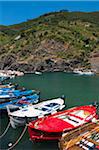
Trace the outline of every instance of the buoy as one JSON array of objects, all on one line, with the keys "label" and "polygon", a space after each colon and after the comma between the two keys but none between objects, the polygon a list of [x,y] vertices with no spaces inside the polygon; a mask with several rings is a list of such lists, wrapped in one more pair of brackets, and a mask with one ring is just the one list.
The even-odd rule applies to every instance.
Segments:
[{"label": "buoy", "polygon": [[9,143],[8,146],[11,147],[12,145],[12,143]]}]

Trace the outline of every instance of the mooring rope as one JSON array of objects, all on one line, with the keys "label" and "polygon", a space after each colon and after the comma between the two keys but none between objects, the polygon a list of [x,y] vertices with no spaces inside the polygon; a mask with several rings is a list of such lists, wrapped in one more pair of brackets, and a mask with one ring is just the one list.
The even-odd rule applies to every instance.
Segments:
[{"label": "mooring rope", "polygon": [[6,150],[10,150],[16,146],[22,138],[25,133],[26,129],[27,129],[27,125],[26,125],[20,136],[14,144],[9,148]]},{"label": "mooring rope", "polygon": [[0,138],[2,138],[7,132],[10,126],[10,121],[6,128],[4,132],[3,132],[1,136],[0,134]]}]

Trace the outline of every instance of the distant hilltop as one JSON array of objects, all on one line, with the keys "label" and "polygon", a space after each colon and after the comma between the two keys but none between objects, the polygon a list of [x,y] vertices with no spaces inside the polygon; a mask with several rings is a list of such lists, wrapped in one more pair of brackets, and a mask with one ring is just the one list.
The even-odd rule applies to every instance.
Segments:
[{"label": "distant hilltop", "polygon": [[95,69],[98,74],[99,72],[99,12],[86,13],[84,12],[68,12],[68,10],[62,10],[59,12],[55,12],[44,15],[32,20],[28,20],[22,23],[9,26],[0,25],[0,69],[6,69],[17,70],[25,72],[30,72],[39,71],[43,72],[48,71],[71,71],[75,68],[80,68],[91,69]]}]

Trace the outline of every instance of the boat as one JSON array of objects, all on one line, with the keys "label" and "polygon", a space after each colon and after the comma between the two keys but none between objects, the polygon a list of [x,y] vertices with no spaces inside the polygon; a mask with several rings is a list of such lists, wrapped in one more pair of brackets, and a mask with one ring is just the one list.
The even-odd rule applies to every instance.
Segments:
[{"label": "boat", "polygon": [[76,129],[69,132],[65,133],[62,134],[62,137],[59,143],[59,146],[60,150],[99,150],[99,118],[98,120],[94,120],[93,122],[85,124],[84,125],[79,127]]},{"label": "boat", "polygon": [[30,137],[30,139],[34,141],[35,140],[39,141],[46,140],[56,140],[60,139],[63,131],[65,131],[67,132],[76,128],[83,125],[84,124],[90,122],[92,119],[97,117],[97,113],[96,115],[97,110],[96,106],[91,105],[87,105],[85,106],[81,106],[70,108],[70,109],[59,112],[55,113],[57,114],[50,115],[47,117],[41,118],[35,121],[30,122],[28,125],[28,130]]},{"label": "boat", "polygon": [[15,85],[8,83],[10,84],[0,84],[0,89],[5,88],[15,88],[19,85]]},{"label": "boat", "polygon": [[23,76],[25,74],[23,72],[12,70],[0,70],[0,77],[6,78],[4,77],[14,78],[16,76]]},{"label": "boat", "polygon": [[5,93],[14,92],[12,93],[20,92],[20,90],[15,90],[15,88],[0,88],[0,95],[4,93]]},{"label": "boat", "polygon": [[11,74],[4,72],[0,72],[0,77],[3,78],[10,78],[10,79],[15,77],[15,74]]},{"label": "boat", "polygon": [[0,113],[4,112],[2,113],[6,112],[6,108],[9,104],[9,108],[12,110],[17,110],[18,108],[25,107],[26,106],[34,103],[34,104],[38,102],[39,102],[39,98],[40,98],[39,94],[35,93],[33,95],[25,96],[20,97],[22,98],[10,100],[6,102],[0,102]]},{"label": "boat", "polygon": [[42,72],[35,71],[35,74],[38,75],[42,75]]},{"label": "boat", "polygon": [[44,116],[52,113],[56,113],[57,110],[60,110],[64,108],[65,107],[64,103],[64,99],[60,98],[54,98],[56,99],[48,100],[44,101],[34,105],[29,105],[25,108],[23,108],[19,110],[12,112],[10,111],[9,106],[7,107],[8,113],[10,120],[10,122],[13,128],[17,127],[15,126],[20,126],[24,125],[28,122],[32,120],[34,120],[38,118],[40,118]]},{"label": "boat", "polygon": [[0,93],[0,99],[4,99],[17,98],[23,96],[32,94],[34,91],[35,90],[27,90],[25,91],[20,91],[14,92],[16,91],[3,92]]},{"label": "boat", "polygon": [[0,84],[4,82],[5,81],[11,79],[8,77],[1,77],[0,75]]},{"label": "boat", "polygon": [[95,73],[89,70],[87,71],[76,69],[72,72],[80,75],[94,75]]},{"label": "boat", "polygon": [[84,73],[83,71],[84,75],[95,75],[95,73],[91,71],[84,71]]}]

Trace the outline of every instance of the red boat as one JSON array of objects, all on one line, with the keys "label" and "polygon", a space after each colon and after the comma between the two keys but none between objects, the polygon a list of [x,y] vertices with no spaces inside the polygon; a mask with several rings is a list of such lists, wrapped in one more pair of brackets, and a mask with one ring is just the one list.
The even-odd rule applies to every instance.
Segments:
[{"label": "red boat", "polygon": [[39,141],[46,140],[56,140],[60,139],[63,131],[69,131],[78,127],[81,126],[86,123],[92,121],[93,118],[97,118],[96,111],[97,111],[95,106],[91,105],[87,105],[89,106],[82,106],[76,107],[66,110],[59,112],[56,113],[43,118],[39,118],[38,120],[30,122],[28,125],[28,130],[30,137],[31,140],[35,140]]}]

